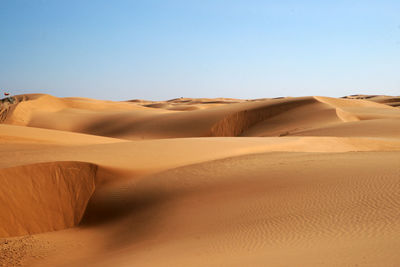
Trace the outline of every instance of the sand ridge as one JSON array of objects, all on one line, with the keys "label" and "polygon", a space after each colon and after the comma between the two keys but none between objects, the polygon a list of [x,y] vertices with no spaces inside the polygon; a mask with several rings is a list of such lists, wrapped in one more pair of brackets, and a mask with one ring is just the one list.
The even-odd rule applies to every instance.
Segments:
[{"label": "sand ridge", "polygon": [[0,266],[18,265],[31,266],[326,266],[398,266],[400,203],[400,110],[397,106],[398,97],[355,95],[342,98],[320,97],[294,97],[245,100],[224,98],[212,99],[177,98],[165,101],[134,100],[128,101],[107,101],[84,98],[58,98],[50,95],[33,94],[16,96],[14,101],[0,106],[0,208]]},{"label": "sand ridge", "polygon": [[[161,101],[149,104],[141,102],[116,102],[71,98],[61,99],[46,95],[41,95],[29,100],[22,100],[14,105],[14,112],[8,112],[6,123],[27,126],[68,131],[131,140],[195,137],[222,136],[284,136],[301,131],[311,131],[316,128],[334,125],[341,127],[347,122],[384,119],[400,119],[400,109],[391,106],[366,100],[350,99],[339,99],[324,97],[283,98],[275,99],[263,99],[254,101],[198,100],[178,99],[180,108],[173,110],[164,109],[159,107],[169,105],[171,101]],[[193,103],[206,103],[214,106],[203,109],[192,110]]]}]

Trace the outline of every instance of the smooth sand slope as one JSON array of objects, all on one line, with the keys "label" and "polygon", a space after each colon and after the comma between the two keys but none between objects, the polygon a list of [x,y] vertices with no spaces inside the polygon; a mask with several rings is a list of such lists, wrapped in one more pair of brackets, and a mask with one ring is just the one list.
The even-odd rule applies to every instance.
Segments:
[{"label": "smooth sand slope", "polygon": [[243,100],[222,98],[216,99],[197,99],[181,98],[164,101],[133,100],[122,102],[103,101],[83,98],[58,98],[47,95],[17,95],[12,102],[2,101],[0,115],[0,266],[343,266],[399,266],[400,240],[400,110],[397,106],[398,97],[356,95],[343,98],[313,97]]}]

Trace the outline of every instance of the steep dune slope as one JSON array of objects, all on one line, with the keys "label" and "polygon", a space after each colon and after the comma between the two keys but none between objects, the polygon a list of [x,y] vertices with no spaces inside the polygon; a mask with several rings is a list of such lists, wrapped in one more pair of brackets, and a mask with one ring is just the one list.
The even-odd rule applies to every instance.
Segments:
[{"label": "steep dune slope", "polygon": [[342,122],[342,120],[337,116],[335,108],[332,107],[313,98],[310,98],[307,103],[293,108],[294,109],[285,109],[285,112],[280,113],[260,121],[248,130],[242,133],[243,136],[283,136],[290,135],[294,132],[304,129],[312,129],[318,127],[326,126]]},{"label": "steep dune slope", "polygon": [[95,188],[95,184],[96,166],[91,164],[72,162],[55,162],[9,168],[0,170],[0,237],[17,236],[63,229],[77,225],[80,221],[86,208],[86,206]]}]

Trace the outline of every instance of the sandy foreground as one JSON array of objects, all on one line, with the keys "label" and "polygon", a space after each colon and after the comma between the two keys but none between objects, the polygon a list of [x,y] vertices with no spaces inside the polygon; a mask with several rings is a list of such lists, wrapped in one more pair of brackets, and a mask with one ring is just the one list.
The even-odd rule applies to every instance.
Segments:
[{"label": "sandy foreground", "polygon": [[357,95],[342,98],[308,97],[244,100],[222,98],[216,99],[199,99],[181,98],[164,101],[133,100],[121,102],[105,101],[83,98],[57,98],[47,94],[15,95],[13,103],[2,99],[0,109],[0,266],[400,266],[400,97]]}]

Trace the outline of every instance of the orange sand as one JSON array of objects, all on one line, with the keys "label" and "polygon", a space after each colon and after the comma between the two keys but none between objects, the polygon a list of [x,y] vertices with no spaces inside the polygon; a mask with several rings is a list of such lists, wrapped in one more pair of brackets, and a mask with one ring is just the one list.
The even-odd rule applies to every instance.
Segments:
[{"label": "orange sand", "polygon": [[400,262],[400,122],[400,97],[355,95],[343,98],[313,97],[247,100],[229,99],[196,99],[182,98],[165,101],[132,100],[123,102],[103,101],[84,98],[63,98],[37,94],[16,96],[16,103],[0,106],[0,266],[303,266],[399,266]]}]

